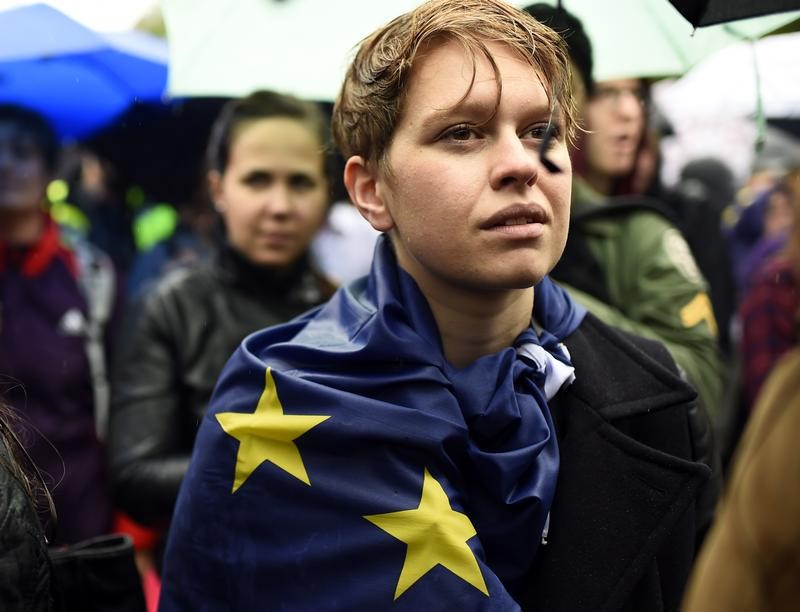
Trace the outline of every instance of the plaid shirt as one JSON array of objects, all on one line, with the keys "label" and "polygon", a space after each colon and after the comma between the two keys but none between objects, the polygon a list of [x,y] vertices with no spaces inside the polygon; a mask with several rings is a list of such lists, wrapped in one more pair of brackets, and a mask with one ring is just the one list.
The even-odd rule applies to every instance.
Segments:
[{"label": "plaid shirt", "polygon": [[751,287],[744,296],[739,310],[742,332],[740,347],[742,383],[748,405],[752,407],[764,381],[779,358],[798,343],[800,336],[798,325],[798,312],[800,308],[800,289],[790,260],[782,257],[777,257],[765,265],[756,276]]}]

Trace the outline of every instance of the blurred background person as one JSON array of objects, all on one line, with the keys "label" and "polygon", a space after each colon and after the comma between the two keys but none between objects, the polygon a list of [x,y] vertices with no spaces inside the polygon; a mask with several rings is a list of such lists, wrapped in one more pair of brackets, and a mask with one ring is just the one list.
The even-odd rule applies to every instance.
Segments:
[{"label": "blurred background person", "polygon": [[792,179],[790,173],[786,173],[775,179],[775,183],[756,195],[754,199],[742,206],[730,231],[729,237],[738,299],[749,289],[754,277],[765,263],[785,246],[789,231],[793,223],[794,213],[792,201],[794,197],[790,184]]},{"label": "blurred background person", "polygon": [[672,188],[661,191],[667,204],[676,217],[676,223],[687,241],[698,266],[709,285],[710,297],[719,334],[719,343],[725,357],[730,359],[733,349],[731,328],[736,308],[737,295],[733,272],[733,265],[727,236],[723,229],[723,219],[726,212],[735,202],[737,187],[735,176],[729,166],[722,160],[712,157],[705,157],[691,160],[681,170],[678,181]]},{"label": "blurred background person", "polygon": [[724,371],[717,336],[717,327],[708,293],[708,287],[683,236],[672,221],[663,203],[633,192],[632,184],[652,185],[658,177],[647,178],[640,173],[645,166],[653,173],[658,166],[653,160],[637,169],[638,154],[643,150],[652,155],[645,138],[648,97],[647,83],[643,79],[631,78],[595,83],[592,77],[592,45],[580,21],[562,8],[539,3],[524,9],[563,35],[568,46],[582,109],[584,131],[572,153],[574,173],[569,237],[564,254],[550,276],[568,287],[571,294],[605,322],[630,332],[661,341],[668,349],[690,382],[698,391],[701,404],[710,417],[716,413],[722,390]]},{"label": "blurred background person", "polygon": [[110,450],[116,500],[135,521],[163,530],[167,527],[190,457],[197,428],[207,408],[217,377],[237,345],[252,331],[288,320],[329,298],[335,287],[311,265],[310,243],[325,220],[330,199],[330,183],[327,171],[328,129],[323,112],[314,104],[268,91],[258,91],[244,98],[230,101],[223,109],[212,129],[207,152],[209,191],[224,226],[224,241],[210,259],[172,270],[145,295],[142,303],[133,305],[113,379]]},{"label": "blurred background person", "polygon": [[174,206],[165,202],[148,204],[134,220],[134,228],[146,228],[160,218],[164,220],[159,224],[165,226],[165,231],[159,231],[157,240],[143,240],[129,270],[126,285],[126,294],[128,302],[134,302],[141,299],[157,282],[173,268],[181,267],[209,259],[217,242],[222,239],[217,217],[208,197],[207,186],[203,184],[202,189],[190,194],[183,202]]},{"label": "blurred background person", "polygon": [[126,295],[128,301],[136,300],[152,287],[152,283],[173,267],[187,264],[190,260],[207,258],[220,236],[217,218],[206,185],[204,155],[212,124],[229,97],[204,97],[200,98],[174,98],[156,103],[141,101],[130,106],[126,112],[87,140],[85,146],[115,167],[118,182],[124,186],[124,205],[130,219],[127,230],[136,247],[126,275]]},{"label": "blurred background person", "polygon": [[741,364],[741,389],[748,413],[754,404],[763,384],[780,357],[796,346],[800,340],[800,236],[800,224],[796,220],[800,214],[800,169],[788,174],[772,192],[780,211],[764,211],[768,220],[772,215],[779,219],[764,222],[765,227],[772,225],[778,227],[767,234],[778,240],[776,247],[777,252],[765,256],[760,266],[753,271],[753,275],[743,295],[738,314],[741,337],[739,344],[739,357]]},{"label": "blurred background person", "polygon": [[125,277],[136,250],[132,228],[134,210],[127,200],[127,188],[125,180],[111,161],[87,146],[68,147],[62,154],[62,161],[56,173],[59,178],[52,181],[48,187],[48,197],[51,203],[51,214],[58,223],[83,234],[86,239],[109,255],[121,279]]},{"label": "blurred background person", "polygon": [[[800,230],[795,220],[800,212],[800,171],[795,170],[786,174],[759,194],[753,202],[740,210],[740,215],[731,235],[734,261],[733,274],[738,274],[741,287],[737,287],[736,308],[731,327],[731,372],[730,383],[717,425],[723,467],[727,470],[732,455],[748,422],[754,404],[764,382],[781,356],[797,345],[800,338],[798,314],[800,306],[797,263],[800,259]],[[740,258],[738,268],[735,263],[737,254]]]},{"label": "blurred background person", "polygon": [[[50,544],[69,544],[111,531],[112,507],[106,465],[106,450],[102,439],[108,407],[108,384],[106,373],[120,295],[111,259],[75,233],[61,230],[47,213],[46,190],[57,162],[58,144],[54,130],[44,118],[30,109],[12,105],[0,105],[0,372],[16,382],[4,393],[7,401],[35,431],[29,451],[52,491],[58,519]],[[18,432],[24,440],[27,432]]]}]

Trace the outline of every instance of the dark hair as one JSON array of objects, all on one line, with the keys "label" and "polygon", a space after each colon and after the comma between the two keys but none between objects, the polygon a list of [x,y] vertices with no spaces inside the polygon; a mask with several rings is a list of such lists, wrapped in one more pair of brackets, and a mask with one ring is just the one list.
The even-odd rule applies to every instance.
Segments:
[{"label": "dark hair", "polygon": [[14,104],[0,104],[0,123],[12,124],[17,128],[33,139],[44,161],[49,172],[55,171],[59,152],[59,141],[56,133],[50,122],[40,113],[30,108]]},{"label": "dark hair", "polygon": [[0,465],[4,466],[19,484],[36,509],[43,503],[49,513],[51,521],[55,524],[57,516],[53,500],[42,476],[13,427],[12,424],[21,420],[0,398]]},{"label": "dark hair", "polygon": [[566,43],[570,59],[578,71],[588,94],[591,95],[594,91],[593,66],[593,55],[591,41],[586,33],[580,20],[560,6],[556,7],[543,3],[535,3],[523,9],[536,19],[560,34]]},{"label": "dark hair", "polygon": [[[261,89],[252,93],[245,97],[232,100],[224,105],[212,127],[206,153],[208,169],[224,172],[228,164],[231,144],[235,130],[245,122],[274,117],[282,117],[296,119],[307,124],[318,137],[322,155],[329,152],[329,127],[325,115],[317,104],[291,96]],[[327,159],[324,168],[328,170]]]}]

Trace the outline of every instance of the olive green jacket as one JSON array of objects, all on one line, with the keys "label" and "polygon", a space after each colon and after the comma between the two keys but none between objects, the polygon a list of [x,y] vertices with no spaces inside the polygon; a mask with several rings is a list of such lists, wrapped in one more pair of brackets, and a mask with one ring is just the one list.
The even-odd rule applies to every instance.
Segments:
[{"label": "olive green jacket", "polygon": [[568,281],[576,278],[563,267],[580,265],[581,256],[559,264],[552,276],[566,287],[573,297],[606,323],[639,335],[661,341],[698,392],[702,404],[713,421],[721,400],[725,374],[724,364],[717,340],[717,329],[705,280],[697,267],[685,240],[667,216],[645,206],[626,206],[613,213],[615,204],[593,191],[579,178],[573,184],[572,218],[568,248],[578,240],[582,241],[596,263],[604,288],[602,299],[591,287]]}]

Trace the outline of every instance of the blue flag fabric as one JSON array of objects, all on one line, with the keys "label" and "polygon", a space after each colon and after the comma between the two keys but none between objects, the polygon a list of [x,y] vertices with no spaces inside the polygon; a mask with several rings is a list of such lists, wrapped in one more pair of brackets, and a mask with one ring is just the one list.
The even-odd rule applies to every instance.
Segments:
[{"label": "blue flag fabric", "polygon": [[319,610],[516,610],[513,592],[534,558],[553,498],[558,471],[558,450],[548,404],[548,380],[571,369],[561,341],[579,325],[585,312],[547,278],[536,287],[534,318],[541,331],[527,329],[512,346],[458,371],[445,360],[430,308],[412,279],[397,266],[389,239],[380,237],[370,275],[338,291],[329,302],[291,322],[251,334],[231,357],[217,384],[209,410],[200,427],[191,464],[180,493],[168,538],[160,605],[161,611],[234,609]]}]

